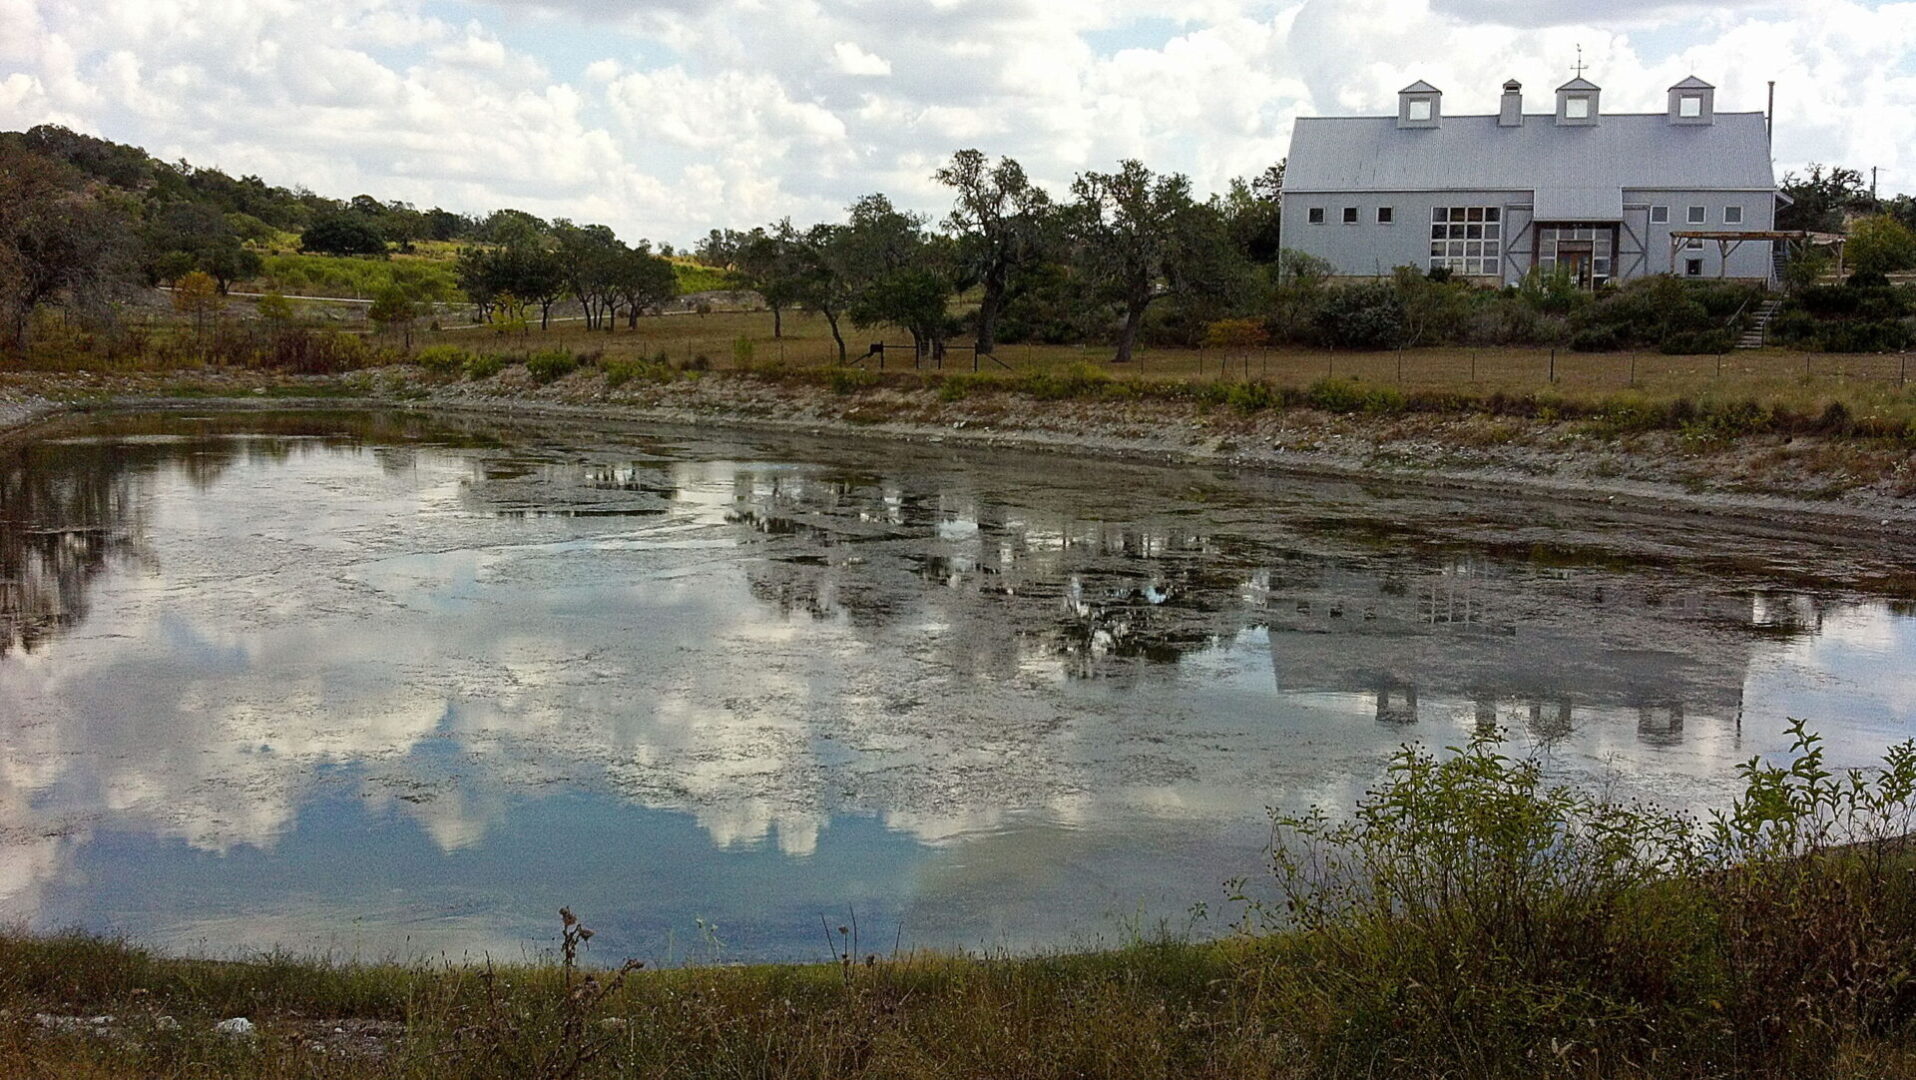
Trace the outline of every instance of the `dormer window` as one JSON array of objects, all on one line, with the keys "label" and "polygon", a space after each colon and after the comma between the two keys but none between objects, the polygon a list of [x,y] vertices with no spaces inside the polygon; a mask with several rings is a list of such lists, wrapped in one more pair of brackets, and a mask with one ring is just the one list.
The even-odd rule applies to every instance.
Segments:
[{"label": "dormer window", "polygon": [[1570,119],[1587,119],[1590,115],[1590,99],[1586,96],[1571,96],[1566,99],[1565,106],[1565,116]]},{"label": "dormer window", "polygon": [[1706,126],[1713,123],[1715,87],[1692,75],[1670,88],[1667,115],[1669,124],[1684,126]]},{"label": "dormer window", "polygon": [[1422,129],[1435,129],[1441,124],[1441,90],[1421,80],[1399,91],[1399,109],[1397,126],[1401,128]]}]

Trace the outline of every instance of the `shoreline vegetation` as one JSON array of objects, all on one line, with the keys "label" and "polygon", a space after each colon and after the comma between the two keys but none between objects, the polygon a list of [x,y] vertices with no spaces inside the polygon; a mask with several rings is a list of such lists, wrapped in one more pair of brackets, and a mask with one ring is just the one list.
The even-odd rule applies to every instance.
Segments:
[{"label": "shoreline vegetation", "polygon": [[1871,770],[1827,768],[1819,740],[1798,723],[1787,761],[1742,765],[1743,795],[1707,821],[1548,784],[1536,760],[1505,757],[1494,735],[1438,753],[1405,747],[1350,814],[1274,818],[1268,889],[1246,888],[1235,934],[1216,941],[1142,940],[1114,952],[1018,956],[865,953],[850,927],[826,928],[831,963],[670,969],[578,964],[593,935],[571,911],[560,911],[556,952],[525,964],[337,963],[274,954],[243,962],[164,958],[122,941],[77,934],[0,933],[0,1074],[114,1079],[139,1076],[583,1078],[596,1077],[1644,1077],[1893,1077],[1916,1071],[1916,885],[1908,834],[1916,797],[1916,743],[1898,744]]},{"label": "shoreline vegetation", "polygon": [[[816,433],[1360,476],[1640,505],[1661,504],[1715,514],[1842,520],[1863,530],[1905,524],[1916,511],[1916,392],[1875,381],[1756,380],[1741,393],[1713,384],[1632,389],[1533,383],[1401,385],[1362,375],[1201,375],[1051,360],[1013,371],[891,370],[753,359],[744,347],[721,363],[701,354],[677,358],[557,347],[509,351],[441,344],[348,370],[311,374],[233,365],[195,365],[166,370],[32,370],[0,373],[0,435],[30,419],[63,412],[180,405],[388,407]],[[1439,349],[1409,356],[1344,354],[1335,359],[1349,372],[1394,363],[1433,367],[1462,359]]]}]

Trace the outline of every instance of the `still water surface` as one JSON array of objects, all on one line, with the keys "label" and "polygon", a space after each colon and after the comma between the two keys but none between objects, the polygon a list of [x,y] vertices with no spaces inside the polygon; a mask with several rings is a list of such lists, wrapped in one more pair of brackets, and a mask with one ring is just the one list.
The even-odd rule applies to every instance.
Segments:
[{"label": "still water surface", "polygon": [[1268,807],[1349,806],[1400,743],[1453,744],[1495,726],[1562,777],[1704,810],[1726,799],[1735,762],[1780,751],[1786,717],[1810,717],[1840,763],[1864,763],[1916,730],[1916,617],[1894,598],[1916,549],[1654,514],[1230,472],[804,439],[448,421],[395,414],[106,417],[0,453],[0,920],[121,931],[173,951],[221,954],[276,945],[350,955],[518,956],[550,941],[561,903],[590,916],[608,959],[813,959],[827,955],[820,926],[858,919],[864,946],[1028,948],[1105,943],[1163,923],[1221,930],[1227,879],[1260,874]]}]

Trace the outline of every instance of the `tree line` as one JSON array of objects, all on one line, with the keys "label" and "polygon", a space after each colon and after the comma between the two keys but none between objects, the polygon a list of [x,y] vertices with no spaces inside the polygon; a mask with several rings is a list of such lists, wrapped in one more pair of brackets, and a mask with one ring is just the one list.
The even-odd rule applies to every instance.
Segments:
[{"label": "tree line", "polygon": [[[1548,280],[1496,292],[1445,281],[1443,272],[1407,267],[1367,285],[1328,286],[1329,266],[1283,247],[1280,217],[1284,162],[1201,200],[1186,177],[1127,160],[1109,172],[1085,170],[1056,196],[1031,180],[1017,160],[965,148],[932,174],[950,196],[950,210],[936,221],[876,193],[854,200],[841,220],[801,225],[786,219],[750,229],[713,229],[690,256],[764,299],[780,337],[787,312],[804,309],[824,319],[840,360],[850,358],[852,329],[897,328],[922,352],[965,338],[985,354],[1005,343],[1106,343],[1121,363],[1143,346],[1253,345],[1279,341],[1346,347],[1364,343],[1556,343],[1589,328],[1566,321],[1576,303]],[[454,273],[483,320],[547,326],[560,304],[576,304],[588,327],[602,330],[660,308],[678,292],[670,245],[628,244],[605,226],[542,218],[510,207],[475,216],[362,196],[343,201],[187,164],[162,162],[133,147],[48,125],[0,136],[0,330],[13,348],[22,347],[35,309],[55,300],[82,317],[105,318],[128,286],[176,281],[197,271],[219,292],[261,273],[259,250],[295,234],[304,252],[378,258],[431,241],[460,245]],[[1816,165],[1785,177],[1778,227],[1851,232],[1851,264],[1885,273],[1916,266],[1916,199],[1875,197],[1856,170]],[[380,312],[407,316],[407,297],[381,297]],[[1406,275],[1442,286],[1435,294]]]}]

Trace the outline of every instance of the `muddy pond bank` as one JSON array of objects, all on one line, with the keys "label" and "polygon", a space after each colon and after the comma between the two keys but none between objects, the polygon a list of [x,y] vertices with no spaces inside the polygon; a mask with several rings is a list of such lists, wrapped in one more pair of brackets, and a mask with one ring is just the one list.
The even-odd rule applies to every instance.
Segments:
[{"label": "muddy pond bank", "polygon": [[841,391],[812,382],[713,374],[667,382],[612,383],[592,369],[541,386],[518,367],[475,381],[449,381],[403,366],[341,376],[275,377],[243,372],[212,372],[187,376],[118,375],[14,376],[10,399],[0,399],[0,428],[70,409],[214,407],[254,408],[296,403],[334,407],[400,406],[513,417],[529,415],[689,426],[707,430],[830,433],[846,438],[1026,450],[1112,459],[1223,465],[1319,475],[1384,478],[1493,493],[1518,492],[1722,516],[1747,516],[1867,532],[1916,524],[1916,451],[1901,441],[1815,436],[1749,435],[1717,439],[1670,431],[1613,433],[1589,423],[1487,415],[1329,413],[1308,409],[1244,411],[1174,400],[1048,401],[996,391],[949,401],[935,389],[880,386]]}]

